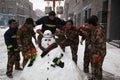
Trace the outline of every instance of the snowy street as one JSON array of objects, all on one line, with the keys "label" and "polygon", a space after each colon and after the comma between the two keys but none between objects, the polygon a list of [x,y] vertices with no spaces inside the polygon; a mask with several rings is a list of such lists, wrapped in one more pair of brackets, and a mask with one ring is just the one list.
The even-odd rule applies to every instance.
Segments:
[{"label": "snowy street", "polygon": [[[120,80],[120,48],[117,48],[107,43],[107,54],[105,58],[103,66],[103,71],[104,69],[103,74],[104,80]],[[19,77],[22,73],[22,71],[18,71],[14,70],[13,73],[13,77],[15,78],[11,79],[7,78],[6,73],[7,57],[7,52],[6,47],[4,41],[4,31],[5,33],[6,29],[1,29],[0,27],[0,80],[20,80],[18,79]],[[78,66],[82,71],[83,69],[83,61],[84,49],[84,45],[79,45],[78,56]],[[66,51],[67,52],[69,52],[69,48],[67,46]],[[21,61],[22,63],[22,59],[21,57]],[[40,75],[42,74],[37,74]]]}]

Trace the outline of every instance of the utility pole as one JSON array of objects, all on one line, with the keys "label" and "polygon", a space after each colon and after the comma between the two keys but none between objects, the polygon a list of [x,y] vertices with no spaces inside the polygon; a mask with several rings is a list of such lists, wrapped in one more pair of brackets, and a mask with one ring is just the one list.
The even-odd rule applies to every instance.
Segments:
[{"label": "utility pole", "polygon": [[53,11],[55,11],[56,3],[56,1],[65,1],[63,0],[43,0],[46,1],[52,1],[53,3]]},{"label": "utility pole", "polygon": [[53,0],[53,11],[55,11],[55,8],[56,4],[55,0]]}]

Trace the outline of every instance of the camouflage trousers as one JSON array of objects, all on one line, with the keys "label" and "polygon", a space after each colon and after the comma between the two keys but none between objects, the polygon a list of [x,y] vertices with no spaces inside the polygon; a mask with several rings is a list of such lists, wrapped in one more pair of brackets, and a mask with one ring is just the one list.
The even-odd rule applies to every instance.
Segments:
[{"label": "camouflage trousers", "polygon": [[20,68],[20,62],[19,64],[20,59],[20,55],[19,52],[15,52],[13,53],[8,53],[8,59],[7,66],[7,70],[6,74],[10,75],[11,73],[12,75],[13,70],[13,66],[15,63],[15,69]]},{"label": "camouflage trousers", "polygon": [[83,69],[85,73],[89,73],[89,69],[90,59],[91,57],[90,50],[89,50],[87,45],[85,45],[84,58],[84,64],[83,68],[85,69]]},{"label": "camouflage trousers", "polygon": [[65,51],[65,46],[70,46],[72,55],[72,59],[77,65],[77,56],[78,58],[77,54],[78,48],[78,44],[75,44],[75,42],[65,41],[65,42],[61,44],[62,43],[59,44],[63,51]]},{"label": "camouflage trousers", "polygon": [[23,64],[22,62],[23,69],[27,63],[29,59],[27,58],[25,58],[25,53],[28,51],[22,51],[23,59]]},{"label": "camouflage trousers", "polygon": [[96,61],[95,58],[96,55],[94,53],[91,57],[91,64],[92,76],[92,80],[102,80],[103,76],[102,74],[103,72],[102,67],[105,55],[106,55],[106,52],[105,49],[101,55],[97,55],[98,57]]},{"label": "camouflage trousers", "polygon": [[78,49],[78,45],[70,45],[72,54],[72,59],[77,65],[77,57],[78,59],[77,53]]}]

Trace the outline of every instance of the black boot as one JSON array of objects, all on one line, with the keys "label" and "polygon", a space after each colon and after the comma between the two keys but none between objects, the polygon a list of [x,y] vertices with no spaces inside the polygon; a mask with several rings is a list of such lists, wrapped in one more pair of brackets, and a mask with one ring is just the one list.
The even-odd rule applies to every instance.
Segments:
[{"label": "black boot", "polygon": [[15,68],[15,70],[24,70],[22,68],[18,67],[19,68]]},{"label": "black boot", "polygon": [[11,74],[6,73],[7,77],[12,78],[13,78],[13,75]]}]

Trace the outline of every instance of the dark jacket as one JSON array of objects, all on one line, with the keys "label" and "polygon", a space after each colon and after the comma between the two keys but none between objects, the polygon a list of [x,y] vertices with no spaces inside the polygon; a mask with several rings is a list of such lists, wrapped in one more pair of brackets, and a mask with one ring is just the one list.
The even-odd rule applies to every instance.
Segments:
[{"label": "dark jacket", "polygon": [[14,52],[19,51],[18,48],[16,37],[17,31],[18,29],[17,28],[15,29],[9,28],[5,33],[4,35],[5,43],[7,47],[8,52]]},{"label": "dark jacket", "polygon": [[46,16],[41,18],[37,21],[36,22],[37,25],[41,25],[42,23],[42,30],[40,31],[44,32],[45,30],[49,30],[54,34],[56,30],[56,27],[57,29],[59,25],[63,25],[61,26],[65,25],[65,21],[62,20],[57,17],[56,16],[54,20],[50,20],[49,17],[50,16]]}]

